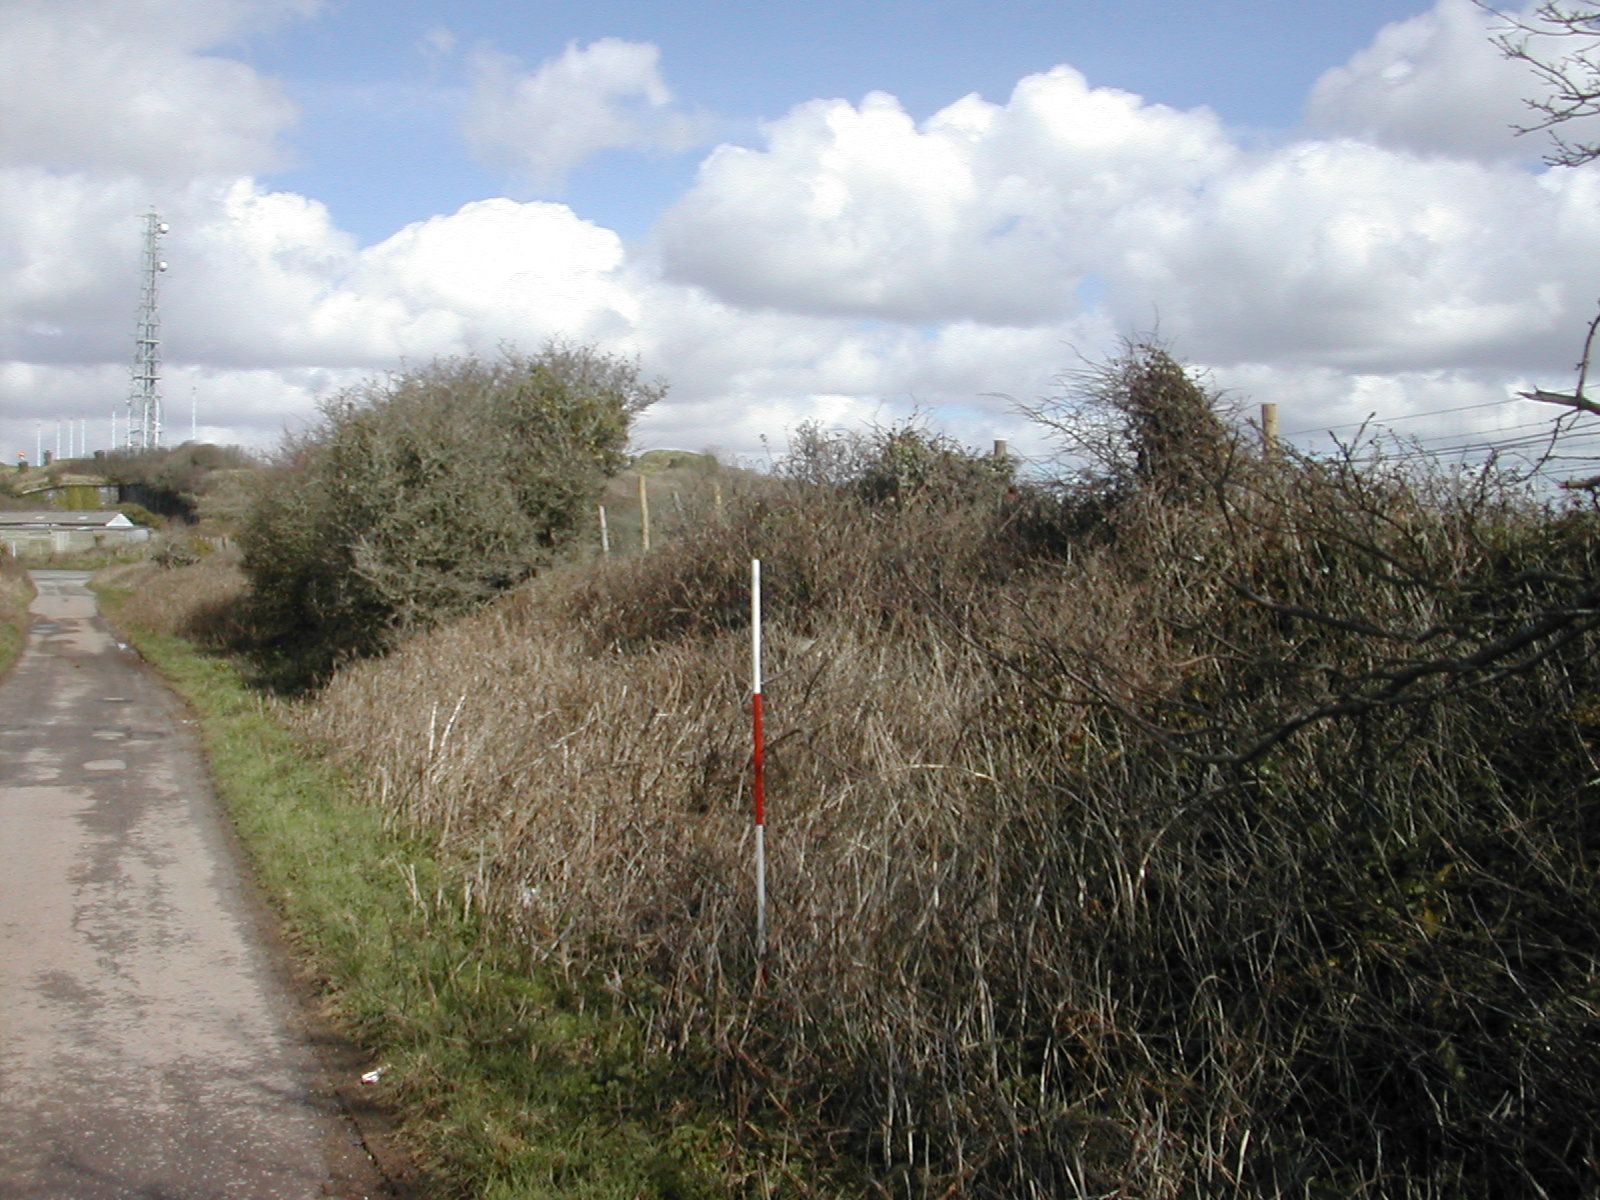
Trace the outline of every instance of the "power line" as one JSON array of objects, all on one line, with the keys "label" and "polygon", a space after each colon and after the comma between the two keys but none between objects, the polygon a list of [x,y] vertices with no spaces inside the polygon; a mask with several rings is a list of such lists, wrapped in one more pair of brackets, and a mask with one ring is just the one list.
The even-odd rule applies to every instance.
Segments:
[{"label": "power line", "polygon": [[1500,407],[1515,402],[1508,399],[1444,409],[1405,414],[1381,419],[1374,413],[1365,420],[1325,426],[1310,427],[1283,433],[1281,437],[1289,437],[1332,432],[1342,429],[1357,429],[1370,425],[1384,427],[1398,422]]},{"label": "power line", "polygon": [[[1524,422],[1494,430],[1457,432],[1397,440],[1398,444],[1383,453],[1393,461],[1435,460],[1476,455],[1508,454],[1545,447],[1585,445],[1600,435],[1600,428],[1575,430],[1562,427],[1562,422],[1571,420],[1575,414],[1567,413],[1536,421]],[[1386,432],[1388,423],[1504,407],[1506,400],[1400,415],[1381,423],[1375,416],[1367,421],[1315,430],[1307,429],[1297,431],[1300,436],[1316,432],[1332,433],[1337,428],[1361,428],[1371,425],[1379,433]],[[1517,434],[1520,430],[1537,430],[1533,433]]]},{"label": "power line", "polygon": [[1536,435],[1522,435],[1543,437],[1552,432],[1560,433],[1553,428],[1559,417],[1543,421],[1525,423],[1489,430],[1464,431],[1405,439],[1407,443],[1417,445],[1426,445],[1463,437],[1472,437],[1487,438],[1493,435],[1513,434],[1520,430],[1541,429],[1546,432]]}]

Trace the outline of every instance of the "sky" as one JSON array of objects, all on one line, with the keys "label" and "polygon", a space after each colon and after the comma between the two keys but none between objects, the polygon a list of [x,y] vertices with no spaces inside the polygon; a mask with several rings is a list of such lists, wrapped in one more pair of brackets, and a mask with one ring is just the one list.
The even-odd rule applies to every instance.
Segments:
[{"label": "sky", "polygon": [[[1031,459],[1048,460],[1053,443],[1020,409],[1068,395],[1076,372],[1153,333],[1247,414],[1275,402],[1284,435],[1309,447],[1352,437],[1370,417],[1432,455],[1536,443],[1558,412],[1515,397],[1529,387],[1566,388],[1600,292],[1600,166],[1548,168],[1543,135],[1517,135],[1538,82],[1491,43],[1496,19],[1468,0],[894,0],[765,5],[709,0],[586,0],[0,0],[0,453],[103,449],[125,430],[147,211],[165,221],[160,307],[166,435],[272,449],[342,389],[447,356],[536,350],[555,337],[636,358],[668,394],[639,420],[635,446],[706,450],[758,466],[803,422],[858,428],[918,419],[976,448],[1002,438]],[[1600,446],[1580,427],[1562,446],[1576,472]]]}]

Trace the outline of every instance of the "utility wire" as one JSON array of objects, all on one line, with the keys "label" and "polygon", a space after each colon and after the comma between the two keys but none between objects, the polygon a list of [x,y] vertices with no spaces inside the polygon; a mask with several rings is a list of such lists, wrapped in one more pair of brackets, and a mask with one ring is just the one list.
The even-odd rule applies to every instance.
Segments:
[{"label": "utility wire", "polygon": [[1365,420],[1326,426],[1320,426],[1281,433],[1281,438],[1331,432],[1341,429],[1358,429],[1367,425],[1383,427],[1402,421],[1417,420],[1435,416],[1449,415],[1464,412],[1500,407],[1516,402],[1508,398],[1501,400],[1438,410],[1397,415],[1389,418],[1380,418],[1374,413]]}]

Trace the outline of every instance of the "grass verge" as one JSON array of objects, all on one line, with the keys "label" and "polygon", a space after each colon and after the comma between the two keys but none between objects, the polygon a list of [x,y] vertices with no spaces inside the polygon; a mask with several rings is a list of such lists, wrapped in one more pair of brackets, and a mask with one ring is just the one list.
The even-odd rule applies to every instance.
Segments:
[{"label": "grass verge", "polygon": [[461,889],[430,846],[395,834],[372,808],[359,804],[336,770],[306,749],[227,661],[118,619],[128,592],[101,588],[102,610],[196,709],[218,791],[292,943],[321,982],[338,1025],[387,1068],[380,1087],[400,1118],[400,1133],[436,1194],[496,1198],[698,1197],[720,1194],[722,1129],[694,1117],[683,1078],[672,1079],[644,1054],[638,1029],[611,996],[580,992],[536,971],[513,949],[486,940],[470,887]]},{"label": "grass verge", "polygon": [[25,643],[29,624],[28,607],[36,592],[30,576],[13,556],[0,549],[0,676],[4,675],[18,658]]}]

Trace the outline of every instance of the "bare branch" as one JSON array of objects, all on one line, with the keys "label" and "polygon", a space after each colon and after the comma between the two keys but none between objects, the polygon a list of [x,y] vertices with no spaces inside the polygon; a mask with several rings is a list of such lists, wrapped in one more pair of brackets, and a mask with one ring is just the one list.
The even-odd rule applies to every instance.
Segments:
[{"label": "bare branch", "polygon": [[1573,122],[1600,115],[1600,6],[1592,3],[1573,5],[1547,0],[1529,14],[1508,13],[1483,0],[1473,1],[1501,22],[1492,41],[1507,58],[1526,64],[1542,87],[1543,94],[1525,101],[1539,118],[1516,132],[1548,132],[1556,149],[1546,160],[1552,166],[1578,166],[1600,157],[1600,142],[1566,139],[1559,130]]},{"label": "bare branch", "polygon": [[1551,392],[1543,389],[1516,393],[1521,397],[1539,402],[1557,405],[1600,416],[1600,406],[1580,394]]}]

